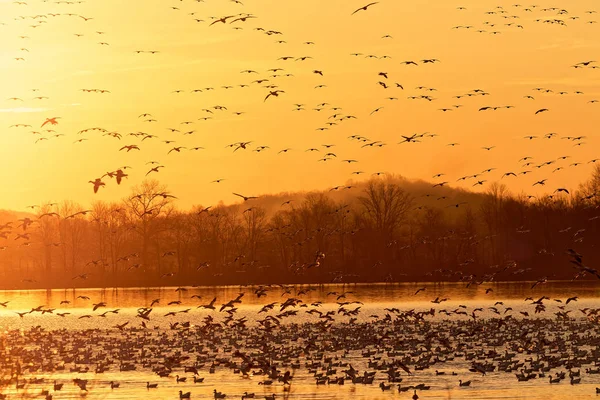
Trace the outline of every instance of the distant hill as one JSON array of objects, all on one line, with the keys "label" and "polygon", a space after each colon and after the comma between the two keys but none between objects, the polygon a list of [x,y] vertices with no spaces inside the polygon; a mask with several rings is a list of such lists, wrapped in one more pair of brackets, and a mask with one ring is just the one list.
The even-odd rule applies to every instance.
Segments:
[{"label": "distant hill", "polygon": [[[28,217],[37,221],[24,232],[16,223],[0,231],[0,288],[11,288],[204,285],[221,284],[436,281],[463,281],[474,284],[490,281],[572,279],[597,279],[595,271],[600,260],[600,167],[593,177],[574,193],[554,193],[536,198],[512,194],[499,182],[487,183],[485,192],[473,192],[444,184],[387,175],[356,183],[351,181],[330,190],[259,195],[257,199],[233,204],[200,205],[189,210],[178,210],[176,201],[163,194],[168,188],[152,179],[132,189],[137,194],[118,203],[97,202],[89,206],[92,212],[79,213],[87,208],[68,200],[52,208],[61,216],[49,215],[39,218],[32,213],[0,210],[0,224]],[[586,269],[568,262],[567,248],[585,256]]]},{"label": "distant hill", "polygon": [[[484,193],[470,191],[446,185],[442,187],[433,187],[434,183],[421,180],[415,180],[396,175],[385,175],[378,178],[383,181],[396,184],[412,196],[418,205],[430,207],[444,207],[463,202],[469,203],[471,207],[478,207],[484,196]],[[361,181],[357,182],[349,180],[337,189],[331,189],[323,191],[283,192],[274,194],[259,195],[257,199],[245,204],[263,207],[269,216],[281,209],[283,203],[291,200],[290,205],[299,205],[310,194],[324,193],[332,200],[337,203],[347,203],[351,205],[357,202],[357,198],[361,195],[369,181]],[[235,203],[230,205],[239,204],[244,205],[244,203]]]}]

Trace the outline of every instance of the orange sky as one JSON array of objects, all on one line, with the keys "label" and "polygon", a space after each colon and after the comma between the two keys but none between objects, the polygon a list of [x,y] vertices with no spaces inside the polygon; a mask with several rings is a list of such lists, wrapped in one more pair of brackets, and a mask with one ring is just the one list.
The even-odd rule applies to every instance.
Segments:
[{"label": "orange sky", "polygon": [[[479,178],[488,181],[473,189],[482,190],[509,171],[533,170],[531,174],[502,179],[515,191],[537,193],[563,187],[572,188],[588,177],[593,165],[588,161],[600,157],[598,131],[600,115],[600,91],[600,31],[598,14],[590,13],[597,1],[564,2],[568,15],[541,9],[554,5],[541,3],[530,12],[509,2],[444,1],[409,3],[387,0],[351,16],[352,11],[369,2],[341,0],[292,2],[243,0],[243,5],[224,0],[184,1],[147,0],[143,2],[109,0],[62,3],[28,0],[23,3],[0,0],[0,128],[0,162],[3,187],[0,208],[23,210],[27,205],[73,198],[85,205],[95,200],[117,200],[129,194],[130,187],[141,182],[150,167],[144,164],[154,159],[166,167],[152,176],[168,186],[181,207],[238,201],[232,192],[254,195],[275,192],[329,188],[382,171],[472,188],[477,179],[456,182],[461,176],[476,174],[488,168],[498,169]],[[106,186],[95,196],[88,182],[124,165],[130,166],[128,179],[118,187],[115,181],[105,177]],[[209,25],[213,18],[248,12],[257,18],[232,23]],[[398,144],[402,135],[429,132],[439,135],[416,143]],[[536,165],[563,156],[571,157],[542,168],[524,167],[517,160],[528,155]],[[364,144],[347,138],[355,134],[386,143],[384,147],[360,147]],[[58,116],[57,137],[39,127],[47,118]],[[122,135],[120,140],[97,131],[78,134],[80,130],[97,126]],[[166,154],[174,146],[201,147],[205,150]],[[246,150],[233,151],[226,145],[240,141],[253,141]],[[270,83],[286,93],[264,100]],[[511,109],[478,112],[479,107],[514,105]],[[139,131],[158,136],[144,141],[127,133]],[[281,56],[312,56],[305,61],[278,61]],[[490,95],[455,98],[479,88]],[[587,136],[580,147],[566,136]],[[141,151],[118,151],[123,145],[138,145]],[[338,156],[327,162],[318,162],[329,150]],[[337,114],[357,117],[339,122],[330,116]],[[548,179],[546,188],[531,187],[539,179]],[[111,93],[85,93],[80,89],[106,89]],[[150,113],[158,122],[144,122],[141,113]],[[597,60],[585,68],[572,68],[575,63]],[[135,54],[135,50],[159,50],[158,54]],[[429,94],[435,101],[407,98]],[[268,35],[258,29],[280,31],[283,35]],[[439,63],[423,64],[420,59],[437,58]],[[274,78],[269,68],[285,68]],[[336,124],[323,131],[316,130],[333,120]],[[15,124],[31,124],[32,128],[9,128]],[[541,21],[562,19],[566,26]],[[271,147],[259,154],[253,150],[262,145]],[[293,111],[296,103],[304,104],[305,111]],[[532,90],[537,87],[553,90],[547,94]],[[543,140],[544,134],[555,132],[558,136]],[[433,91],[417,90],[418,85],[437,89]],[[319,103],[329,103],[320,111],[313,110]],[[225,112],[211,109],[217,105],[228,107]],[[359,163],[347,164],[342,159],[356,159]],[[191,93],[210,86],[216,90]],[[419,66],[400,64],[409,59]],[[261,84],[250,82],[265,78],[270,80]],[[463,105],[447,113],[439,110]],[[532,141],[522,138],[528,135],[539,136]],[[259,74],[240,73],[250,68]],[[36,143],[40,135],[51,139]],[[365,171],[357,179],[352,171]],[[322,144],[336,145],[327,151]],[[535,115],[543,107],[550,111]],[[436,173],[448,174],[433,180]],[[209,183],[223,177],[223,183]]]}]

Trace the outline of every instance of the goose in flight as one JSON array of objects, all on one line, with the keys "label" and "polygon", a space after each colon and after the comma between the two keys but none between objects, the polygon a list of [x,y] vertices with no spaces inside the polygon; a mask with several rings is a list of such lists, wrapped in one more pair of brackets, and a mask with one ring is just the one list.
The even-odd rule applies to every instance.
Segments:
[{"label": "goose in flight", "polygon": [[58,124],[57,119],[60,119],[60,117],[55,117],[51,118],[46,118],[45,122],[40,126],[43,127],[47,124],[56,125]]},{"label": "goose in flight", "polygon": [[101,178],[97,178],[93,181],[89,181],[89,183],[93,184],[93,187],[94,193],[97,193],[99,189],[101,186],[105,186],[105,184],[106,183],[102,182]]},{"label": "goose in flight", "polygon": [[418,139],[423,137],[423,135],[418,134],[414,134],[410,136],[407,136],[401,135],[404,140],[403,141],[398,143],[399,144],[407,142],[419,142],[419,140]]},{"label": "goose in flight", "polygon": [[247,141],[249,142],[239,142],[228,145],[227,147],[235,147],[234,152],[240,149],[244,149],[244,151],[251,142],[252,144],[252,141]]},{"label": "goose in flight", "polygon": [[548,109],[544,108],[540,109],[535,112],[535,116],[536,115],[540,113],[549,111]]},{"label": "goose in flight", "polygon": [[210,24],[209,26],[211,26],[215,24],[220,22],[225,24],[228,19],[233,18],[236,16],[234,15],[232,16],[225,16],[221,18],[217,19]]},{"label": "goose in flight", "polygon": [[[163,197],[163,199],[171,198],[176,199],[177,199],[177,197],[168,193],[169,192],[162,192],[160,193],[156,193],[157,198],[158,196]],[[164,254],[172,255],[176,253],[172,252],[168,252]],[[173,254],[168,254],[171,253]]]},{"label": "goose in flight", "polygon": [[72,280],[79,279],[80,279],[84,280],[88,278],[88,274],[81,274],[79,275],[78,275],[72,278]]},{"label": "goose in flight", "polygon": [[270,91],[268,95],[265,97],[264,102],[271,96],[278,97],[279,95],[279,93],[285,93],[285,91],[281,90],[273,90],[275,91]]},{"label": "goose in flight", "polygon": [[166,154],[169,154],[174,151],[178,152],[179,153],[180,153],[182,149],[187,149],[187,147],[174,147]]},{"label": "goose in flight", "polygon": [[125,174],[122,169],[119,169],[115,171],[107,174],[110,178],[115,177],[118,185],[120,185],[121,182],[123,177],[128,177],[128,174]]},{"label": "goose in flight", "polygon": [[155,172],[159,172],[160,167],[161,168],[165,168],[164,167],[163,165],[159,165],[157,166],[152,168],[147,172],[145,176],[148,176],[150,173]]},{"label": "goose in flight", "polygon": [[376,4],[378,4],[378,2],[372,2],[355,10],[351,15],[353,15],[360,11],[365,11],[370,7]]},{"label": "goose in flight", "polygon": [[246,15],[239,17],[231,21],[230,24],[231,24],[237,21],[246,22],[247,19],[252,18],[257,18],[256,16],[250,15]]},{"label": "goose in flight", "polygon": [[235,195],[239,197],[243,198],[244,201],[247,201],[252,199],[256,199],[259,197],[253,196],[245,196],[237,193],[233,193],[233,195]]},{"label": "goose in flight", "polygon": [[140,150],[140,148],[136,145],[128,145],[121,147],[119,151],[126,149],[127,149],[127,153],[128,152],[132,150]]},{"label": "goose in flight", "polygon": [[214,297],[211,302],[205,305],[201,305],[196,308],[203,308],[208,309],[215,310],[215,306],[214,305],[217,299],[218,298]]},{"label": "goose in flight", "polygon": [[[199,215],[203,213],[208,213],[209,211],[212,207],[213,206],[210,206],[203,208],[198,212],[198,216]],[[193,299],[196,296],[192,296]]]},{"label": "goose in flight", "polygon": [[577,301],[578,299],[578,297],[576,296],[572,297],[571,297],[566,300],[566,304],[568,304],[573,301]]}]

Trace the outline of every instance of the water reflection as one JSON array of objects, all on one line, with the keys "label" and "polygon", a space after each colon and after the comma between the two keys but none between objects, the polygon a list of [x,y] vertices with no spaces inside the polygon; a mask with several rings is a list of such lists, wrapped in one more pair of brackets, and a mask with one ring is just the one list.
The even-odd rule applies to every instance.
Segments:
[{"label": "water reflection", "polygon": [[[88,297],[96,301],[110,302],[113,307],[136,307],[149,306],[153,299],[160,299],[160,307],[172,301],[181,301],[185,305],[196,305],[200,303],[190,298],[195,295],[201,296],[202,300],[216,297],[219,301],[235,297],[239,293],[246,293],[244,304],[254,305],[280,301],[287,297],[300,295],[306,303],[320,301],[327,303],[336,302],[337,296],[327,294],[333,292],[339,293],[352,292],[346,296],[364,303],[415,303],[440,297],[447,298],[452,300],[479,301],[522,299],[544,295],[554,298],[565,298],[576,296],[583,299],[600,297],[600,285],[595,281],[550,281],[531,290],[532,282],[497,282],[468,286],[463,283],[423,283],[316,285],[274,286],[267,288],[266,296],[258,297],[253,294],[257,287],[242,286],[135,288],[73,289],[26,290],[16,291],[0,291],[0,301],[10,301],[11,305],[26,309],[42,305],[53,308],[64,307],[85,307],[88,303],[83,297]],[[415,291],[421,288],[426,289],[415,295]],[[64,300],[71,303],[60,305]],[[493,290],[486,294],[489,289]]]}]

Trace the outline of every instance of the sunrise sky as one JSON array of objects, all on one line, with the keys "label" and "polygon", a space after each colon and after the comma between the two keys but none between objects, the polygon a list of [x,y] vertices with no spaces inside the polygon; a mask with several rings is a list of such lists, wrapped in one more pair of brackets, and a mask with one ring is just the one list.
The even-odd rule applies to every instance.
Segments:
[{"label": "sunrise sky", "polygon": [[[71,198],[87,205],[95,200],[117,200],[129,195],[131,186],[141,183],[155,160],[165,167],[149,176],[167,185],[182,207],[239,201],[231,192],[249,195],[329,188],[382,171],[482,191],[506,172],[533,171],[529,174],[501,179],[514,191],[529,193],[551,192],[560,187],[574,188],[589,176],[595,158],[600,158],[598,130],[600,117],[600,89],[600,24],[595,0],[563,2],[566,12],[542,2],[530,11],[506,1],[433,1],[410,3],[384,0],[351,16],[353,11],[369,2],[352,0],[306,1],[242,0],[243,5],[224,0],[58,1],[27,0],[20,2],[0,0],[0,158],[2,185],[0,208],[22,210],[28,205]],[[90,181],[126,165],[129,176],[119,187],[112,178],[94,195]],[[426,132],[438,134],[415,143],[398,144],[404,136]],[[244,13],[257,17],[244,20],[210,25],[215,19]],[[386,144],[382,147],[361,147],[366,143],[347,138],[353,134]],[[104,131],[78,132],[95,126],[123,137],[103,136]],[[251,142],[244,151],[225,146],[236,142]],[[461,176],[477,174],[492,167],[493,172],[458,182]],[[204,148],[166,154],[175,146]],[[480,89],[489,95],[454,98]],[[540,168],[535,166],[562,156],[571,157]],[[130,132],[142,132],[156,136],[143,141]],[[60,117],[56,126],[40,125],[50,117]],[[514,106],[515,108],[479,111],[481,107]],[[141,150],[119,151],[125,145],[138,145]],[[264,101],[270,90],[285,91]],[[576,69],[572,66],[585,61],[598,61]],[[103,89],[110,93],[85,92],[80,89]],[[142,113],[149,113],[156,122],[145,122]],[[328,152],[337,154],[328,161],[319,162]],[[517,160],[532,156],[530,167]],[[546,187],[531,185],[546,178]],[[436,59],[440,62],[422,64],[422,59]],[[270,69],[283,68],[274,78]],[[303,104],[304,111],[295,111],[295,104]],[[259,146],[270,146],[262,152],[253,151]],[[562,20],[566,24],[549,23],[545,20]],[[431,96],[433,101],[409,96]],[[214,90],[191,93],[211,86]],[[352,114],[356,119],[338,120]],[[487,181],[473,188],[478,179]],[[33,127],[11,127],[20,123]],[[411,60],[418,66],[401,63]]]}]

